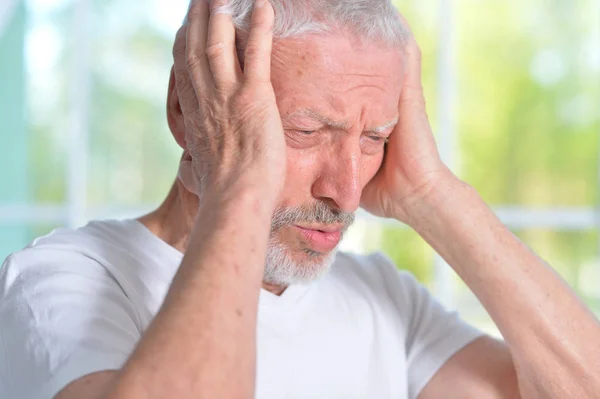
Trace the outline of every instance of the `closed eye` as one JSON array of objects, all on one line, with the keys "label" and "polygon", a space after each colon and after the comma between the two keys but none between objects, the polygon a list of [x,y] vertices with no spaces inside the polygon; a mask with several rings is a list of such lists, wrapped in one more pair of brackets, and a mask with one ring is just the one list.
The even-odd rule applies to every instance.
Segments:
[{"label": "closed eye", "polygon": [[312,130],[297,128],[295,129],[285,129],[285,132],[288,146],[295,148],[310,148],[319,145],[326,137],[326,136],[319,134],[319,129],[314,129]]},{"label": "closed eye", "polygon": [[373,142],[380,143],[380,142],[387,143],[389,142],[389,137],[374,135],[370,135],[372,136],[368,136]]}]

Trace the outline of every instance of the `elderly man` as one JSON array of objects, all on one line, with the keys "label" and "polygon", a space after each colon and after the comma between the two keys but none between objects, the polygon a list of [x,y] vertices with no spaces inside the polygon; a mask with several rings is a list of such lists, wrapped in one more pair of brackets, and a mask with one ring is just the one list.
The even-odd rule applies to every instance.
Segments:
[{"label": "elderly man", "polygon": [[[427,119],[420,79],[420,50],[388,0],[305,0],[232,0],[228,3],[193,1],[186,24],[177,35],[168,101],[168,122],[175,139],[184,150],[178,180],[160,209],[137,220],[94,222],[79,230],[58,230],[8,258],[1,274],[0,386],[3,398],[307,398],[591,398],[600,396],[600,324],[558,276],[503,226],[471,187],[460,181],[441,163]],[[423,287],[380,255],[362,257],[333,252],[359,205],[374,214],[406,222],[428,241],[479,297],[507,341],[503,344],[483,335],[440,307]]]}]

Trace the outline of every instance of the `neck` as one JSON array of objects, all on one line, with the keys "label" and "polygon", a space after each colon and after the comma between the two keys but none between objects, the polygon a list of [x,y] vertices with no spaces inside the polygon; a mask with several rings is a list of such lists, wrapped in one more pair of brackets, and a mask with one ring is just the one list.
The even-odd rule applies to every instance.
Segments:
[{"label": "neck", "polygon": [[[195,225],[197,216],[198,202],[198,197],[186,190],[179,180],[176,180],[168,195],[161,205],[154,211],[138,219],[144,226],[156,236],[184,254],[188,246],[191,232]],[[281,295],[287,287],[264,283],[262,288],[276,295]]]}]

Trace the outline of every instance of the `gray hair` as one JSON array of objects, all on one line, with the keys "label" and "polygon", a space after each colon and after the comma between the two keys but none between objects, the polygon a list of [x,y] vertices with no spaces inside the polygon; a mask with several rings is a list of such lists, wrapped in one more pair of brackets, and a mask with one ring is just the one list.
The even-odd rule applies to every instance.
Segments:
[{"label": "gray hair", "polygon": [[[347,29],[361,38],[370,41],[380,41],[389,46],[398,46],[404,44],[410,35],[398,17],[398,12],[390,0],[270,0],[275,12],[274,38],[288,38],[317,33],[325,33]],[[244,45],[250,26],[250,19],[253,6],[255,0],[229,0],[227,4],[220,8],[219,12],[223,12],[231,15],[238,34],[239,43]]]}]

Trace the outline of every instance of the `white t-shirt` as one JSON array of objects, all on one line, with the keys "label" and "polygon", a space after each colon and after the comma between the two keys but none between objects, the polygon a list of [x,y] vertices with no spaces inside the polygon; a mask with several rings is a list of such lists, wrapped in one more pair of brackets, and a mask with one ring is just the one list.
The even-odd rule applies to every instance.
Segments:
[{"label": "white t-shirt", "polygon": [[[135,220],[93,222],[78,230],[59,229],[9,257],[0,271],[0,397],[4,399],[50,399],[69,383],[91,372],[120,369],[159,309],[182,258],[181,253],[161,240]],[[311,284],[290,286],[280,297],[263,290],[260,294],[257,334],[257,398],[288,399],[415,398],[440,367],[455,353],[482,334],[460,320],[456,314],[445,311],[409,273],[397,271],[394,265],[382,255],[358,256],[339,253],[331,270],[325,277]]]}]

